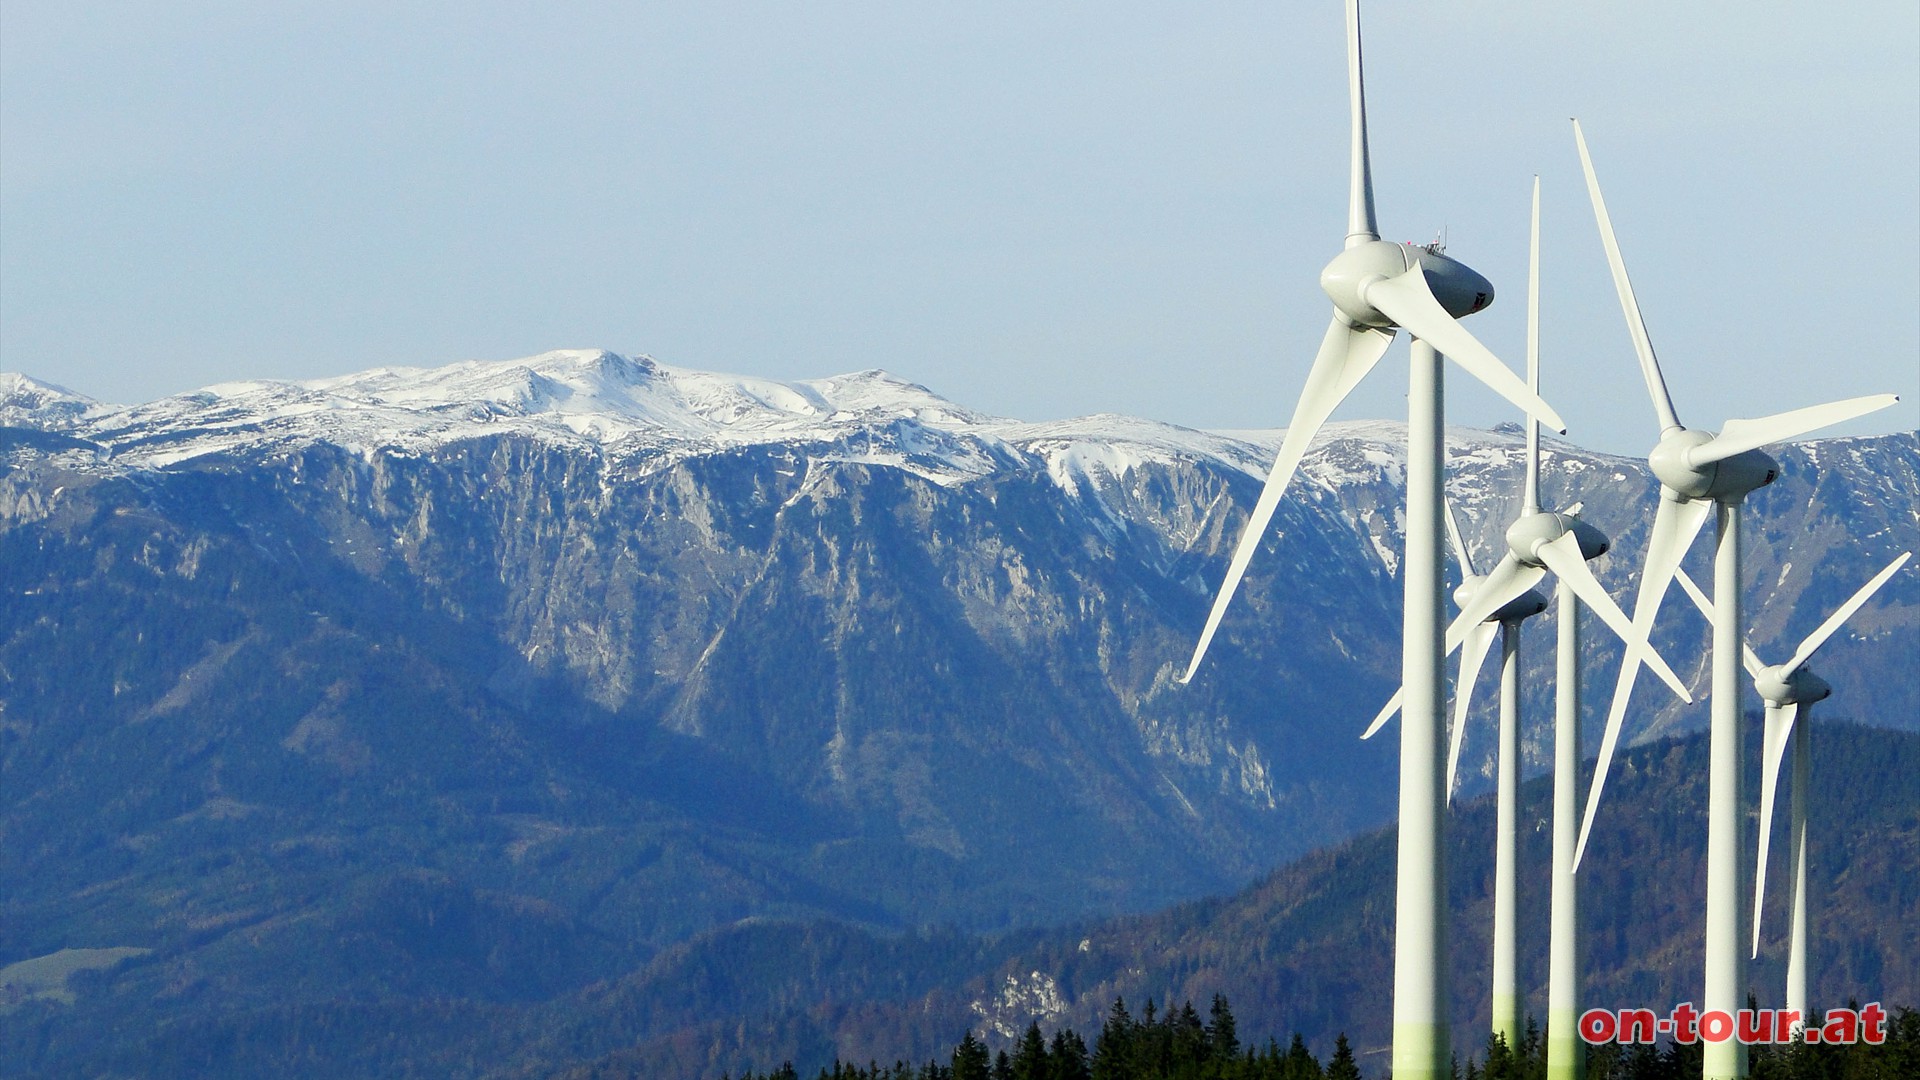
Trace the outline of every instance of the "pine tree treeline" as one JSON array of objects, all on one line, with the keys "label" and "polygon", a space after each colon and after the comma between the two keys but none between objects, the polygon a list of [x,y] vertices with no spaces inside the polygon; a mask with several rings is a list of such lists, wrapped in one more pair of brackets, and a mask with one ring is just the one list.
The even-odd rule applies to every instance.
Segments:
[{"label": "pine tree treeline", "polygon": [[[1216,994],[1204,1022],[1190,1002],[1160,1013],[1150,998],[1136,1019],[1121,998],[1116,1000],[1091,1048],[1076,1031],[1063,1027],[1048,1040],[1035,1022],[1008,1050],[993,1052],[972,1032],[966,1032],[947,1063],[852,1066],[842,1063],[820,1070],[816,1080],[1147,1080],[1360,1080],[1345,1035],[1339,1038],[1332,1065],[1324,1068],[1297,1033],[1285,1049],[1270,1039],[1262,1050],[1243,1049],[1227,999]],[[767,1074],[746,1072],[738,1080],[808,1080],[788,1065]]]},{"label": "pine tree treeline", "polygon": [[[1150,998],[1137,1019],[1121,999],[1116,999],[1091,1050],[1077,1032],[1063,1027],[1048,1039],[1033,1022],[1010,1050],[993,1051],[969,1030],[944,1064],[834,1065],[807,1079],[789,1064],[768,1073],[744,1072],[737,1080],[1362,1080],[1345,1033],[1339,1035],[1331,1058],[1324,1066],[1296,1032],[1286,1049],[1270,1038],[1260,1050],[1242,1047],[1228,1000],[1216,994],[1204,1022],[1190,1003],[1159,1013]],[[1889,1024],[1883,1044],[1755,1046],[1750,1049],[1751,1080],[1909,1080],[1920,1075],[1920,1012],[1903,1007]],[[1588,1048],[1587,1080],[1682,1080],[1700,1075],[1702,1043],[1637,1046],[1606,1045]],[[1510,1048],[1502,1037],[1490,1036],[1482,1052],[1454,1068],[1455,1080],[1545,1080],[1546,1048],[1537,1025],[1531,1021],[1519,1046]]]}]

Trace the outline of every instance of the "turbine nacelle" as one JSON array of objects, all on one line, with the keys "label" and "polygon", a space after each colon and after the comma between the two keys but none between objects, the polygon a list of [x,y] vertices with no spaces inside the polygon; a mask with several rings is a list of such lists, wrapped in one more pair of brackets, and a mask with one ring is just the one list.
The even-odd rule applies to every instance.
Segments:
[{"label": "turbine nacelle", "polygon": [[1755,675],[1754,684],[1759,696],[1770,706],[1803,705],[1823,700],[1832,694],[1832,686],[1804,665],[1789,670],[1786,665],[1776,665],[1764,668]]},{"label": "turbine nacelle", "polygon": [[1540,548],[1570,533],[1574,536],[1583,560],[1590,561],[1609,551],[1610,542],[1606,535],[1592,525],[1564,513],[1543,512],[1522,516],[1506,530],[1505,538],[1513,557],[1525,566],[1542,567],[1546,565],[1538,553]]},{"label": "turbine nacelle", "polygon": [[1548,605],[1548,597],[1537,589],[1529,590],[1497,610],[1488,621],[1502,623],[1518,622],[1544,612]]},{"label": "turbine nacelle", "polygon": [[1713,444],[1717,437],[1713,432],[1677,428],[1665,433],[1648,458],[1651,471],[1670,490],[1686,499],[1708,499],[1727,504],[1737,503],[1749,493],[1773,482],[1779,476],[1779,464],[1761,450],[1745,450],[1717,460],[1703,460],[1702,449]]},{"label": "turbine nacelle", "polygon": [[1489,307],[1495,294],[1492,286],[1481,274],[1442,253],[1437,245],[1419,246],[1372,239],[1346,249],[1327,264],[1320,277],[1321,287],[1353,327],[1393,328],[1401,324],[1367,298],[1368,289],[1377,282],[1401,276],[1417,267],[1423,272],[1434,299],[1455,320]]}]

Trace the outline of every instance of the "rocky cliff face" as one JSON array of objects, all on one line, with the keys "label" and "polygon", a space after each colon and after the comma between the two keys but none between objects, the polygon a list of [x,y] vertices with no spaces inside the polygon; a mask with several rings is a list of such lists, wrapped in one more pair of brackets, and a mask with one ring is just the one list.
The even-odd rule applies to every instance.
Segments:
[{"label": "rocky cliff face", "polygon": [[[1402,460],[1396,424],[1336,424],[1311,456],[1198,679],[1176,682],[1277,441],[1273,432],[1231,438],[1114,416],[1030,425],[981,416],[877,371],[796,385],[727,378],[599,353],[557,353],[513,363],[374,372],[308,384],[234,384],[132,408],[99,405],[15,376],[0,384],[0,597],[0,870],[7,882],[2,946],[28,956],[54,938],[218,933],[225,927],[281,927],[341,880],[396,870],[535,922],[583,926],[640,953],[741,917],[826,914],[888,927],[948,922],[985,929],[1159,905],[1245,883],[1280,861],[1393,815],[1394,740],[1355,738],[1397,681]],[[1903,435],[1811,443],[1782,449],[1783,479],[1753,498],[1747,569],[1755,647],[1782,653],[1916,534],[1920,447]],[[1895,673],[1920,654],[1920,574],[1903,572],[1824,656],[1836,714],[1920,727],[1920,695]],[[1552,444],[1545,469],[1549,502],[1578,500],[1616,545],[1597,569],[1616,595],[1629,596],[1655,491],[1641,463]],[[1516,432],[1452,432],[1448,488],[1484,560],[1516,509],[1524,446]],[[1675,592],[1659,640],[1703,692],[1705,625]],[[1649,679],[1635,735],[1703,725]],[[1534,715],[1549,715],[1550,616],[1533,632]],[[1618,654],[1595,629],[1590,681],[1609,688]],[[1469,738],[1469,786],[1490,748]],[[1537,765],[1548,752],[1542,723],[1528,737]]]}]

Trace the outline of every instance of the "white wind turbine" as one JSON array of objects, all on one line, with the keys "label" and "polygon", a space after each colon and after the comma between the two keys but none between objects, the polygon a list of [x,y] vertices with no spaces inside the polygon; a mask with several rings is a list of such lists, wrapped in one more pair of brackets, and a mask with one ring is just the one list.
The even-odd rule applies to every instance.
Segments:
[{"label": "white wind turbine", "polygon": [[[1758,419],[1730,419],[1719,433],[1686,429],[1679,423],[1636,301],[1577,119],[1573,128],[1601,238],[1661,432],[1648,464],[1661,483],[1661,496],[1636,597],[1633,623],[1647,634],[1684,555],[1712,509],[1717,521],[1712,659],[1705,965],[1701,1013],[1719,1010],[1734,1016],[1746,992],[1745,955],[1740,948],[1741,740],[1739,625],[1740,505],[1748,494],[1778,477],[1778,464],[1758,447],[1791,438],[1889,406],[1899,400],[1894,394],[1875,395],[1809,407]],[[1619,675],[1587,802],[1575,864],[1584,853],[1642,655],[1629,649]],[[1704,1074],[1710,1080],[1730,1080],[1746,1075],[1746,1055],[1736,1039],[1706,1044]]]},{"label": "white wind turbine", "polygon": [[1270,475],[1240,541],[1183,681],[1191,680],[1304,452],[1333,410],[1375,366],[1399,327],[1413,336],[1409,387],[1403,684],[1410,689],[1400,748],[1393,1073],[1400,1080],[1427,1080],[1450,1075],[1442,822],[1444,791],[1440,725],[1441,555],[1439,539],[1442,388],[1439,354],[1444,354],[1524,410],[1564,432],[1561,419],[1456,320],[1490,304],[1494,291],[1483,276],[1443,254],[1437,245],[1415,247],[1381,241],[1376,223],[1367,143],[1357,0],[1346,4],[1351,136],[1349,215],[1344,249],[1324,267],[1319,280],[1335,309]]},{"label": "white wind turbine", "polygon": [[[1539,429],[1530,416],[1521,514],[1505,533],[1508,551],[1490,575],[1478,576],[1449,509],[1447,529],[1464,578],[1455,596],[1462,609],[1447,631],[1447,649],[1464,645],[1455,703],[1447,777],[1447,792],[1453,789],[1473,687],[1496,631],[1502,640],[1492,975],[1492,1030],[1517,1047],[1523,1021],[1517,974],[1517,893],[1520,694],[1518,668],[1521,622],[1545,609],[1547,599],[1534,588],[1551,568],[1556,576],[1560,615],[1556,724],[1552,901],[1548,1026],[1549,1076],[1570,1078],[1585,1050],[1577,1035],[1578,907],[1572,869],[1580,743],[1578,611],[1583,599],[1633,651],[1643,651],[1658,674],[1688,703],[1693,697],[1587,568],[1586,562],[1608,551],[1609,541],[1597,528],[1577,519],[1578,504],[1561,513],[1543,512],[1539,494]],[[1539,183],[1534,180],[1530,237],[1527,349],[1529,388],[1538,393]],[[1362,737],[1369,738],[1401,707],[1396,693]]]},{"label": "white wind turbine", "polygon": [[[1752,957],[1758,957],[1772,822],[1777,799],[1780,770],[1790,740],[1792,745],[1793,769],[1789,830],[1790,932],[1785,1006],[1804,1022],[1808,1021],[1808,975],[1807,798],[1810,780],[1809,724],[1812,703],[1828,698],[1833,688],[1807,666],[1814,653],[1912,557],[1911,551],[1901,554],[1864,585],[1801,642],[1787,662],[1766,666],[1750,647],[1743,646],[1743,663],[1766,707],[1763,747],[1762,787],[1753,904]],[[1710,622],[1714,619],[1713,604],[1683,570],[1678,580]]]}]

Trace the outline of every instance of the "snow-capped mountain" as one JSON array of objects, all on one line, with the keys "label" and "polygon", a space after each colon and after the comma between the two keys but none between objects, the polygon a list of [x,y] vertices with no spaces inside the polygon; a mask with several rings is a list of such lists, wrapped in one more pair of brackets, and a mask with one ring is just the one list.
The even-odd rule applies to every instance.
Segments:
[{"label": "snow-capped mountain", "polygon": [[1059,476],[1069,484],[1080,460],[1109,473],[1136,461],[1245,453],[1240,441],[1132,418],[1094,417],[1052,425],[1025,424],[964,409],[923,387],[875,370],[816,380],[789,382],[699,372],[599,351],[556,351],[519,361],[462,363],[436,369],[384,368],[319,381],[235,381],[133,407],[102,404],[16,374],[0,383],[0,419],[10,425],[84,434],[128,464],[161,468],[206,455],[265,451],[319,440],[363,452],[419,452],[508,433],[602,454],[631,475],[655,472],[690,456],[749,447],[842,445],[844,453],[824,459],[898,467],[943,484],[976,478],[1015,461],[1026,443],[1057,452]]},{"label": "snow-capped mountain", "polygon": [[[1311,453],[1199,679],[1176,682],[1281,433],[1208,433],[1125,416],[1028,423],[980,414],[878,370],[797,383],[716,375],[591,350],[300,382],[234,382],[133,407],[101,404],[21,376],[0,376],[0,759],[6,799],[0,841],[0,892],[14,898],[1,932],[34,943],[136,918],[168,865],[150,852],[232,850],[231,863],[175,885],[182,926],[297,916],[300,898],[246,891],[267,851],[320,852],[316,881],[400,862],[431,869],[443,886],[528,897],[643,952],[746,916],[829,914],[881,925],[1009,926],[1161,904],[1241,884],[1285,858],[1392,815],[1393,747],[1355,737],[1397,682],[1404,429],[1386,421],[1333,424]],[[1755,495],[1746,553],[1755,646],[1789,645],[1917,534],[1920,446],[1909,434],[1787,446],[1781,481]],[[1900,672],[1920,653],[1920,574],[1905,572],[1822,655],[1835,715],[1920,727],[1920,696]],[[1549,442],[1545,486],[1614,538],[1600,577],[1624,597],[1636,572],[1655,492],[1643,463]],[[1489,556],[1516,508],[1524,444],[1517,430],[1448,432],[1448,489],[1478,551]],[[1673,604],[1658,639],[1676,668],[1705,689],[1704,622]],[[1648,679],[1634,736],[1704,724]],[[1595,633],[1590,678],[1607,682],[1618,652]],[[1535,766],[1546,764],[1544,723],[1527,735]]]}]

